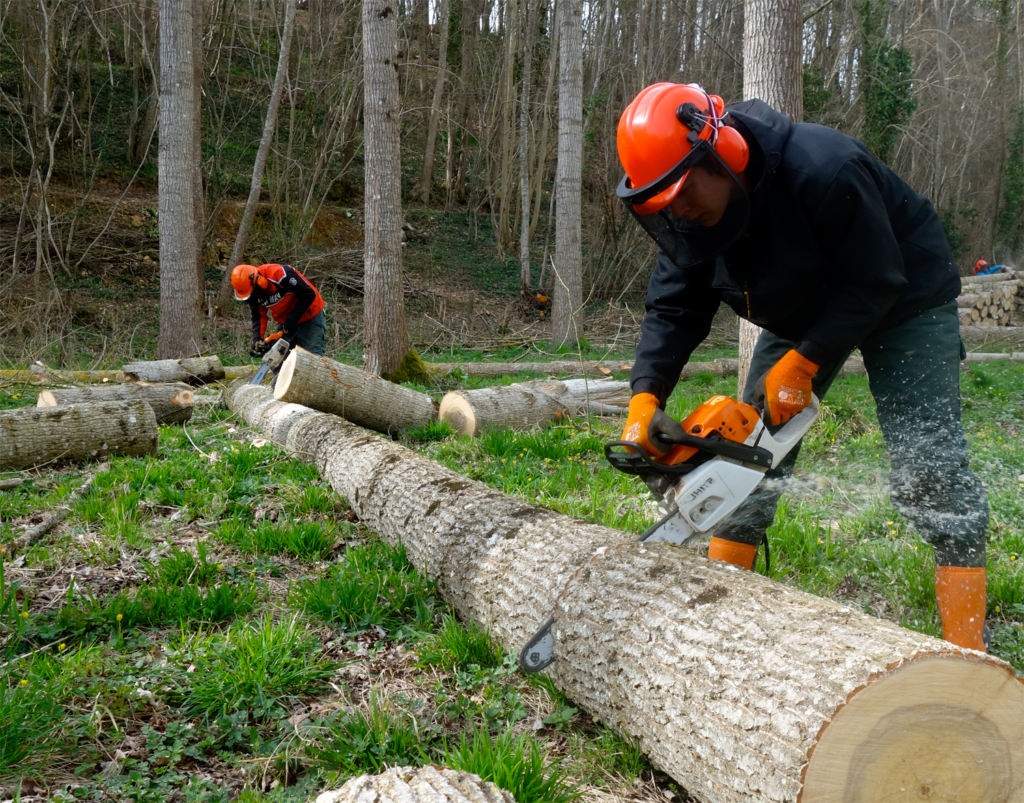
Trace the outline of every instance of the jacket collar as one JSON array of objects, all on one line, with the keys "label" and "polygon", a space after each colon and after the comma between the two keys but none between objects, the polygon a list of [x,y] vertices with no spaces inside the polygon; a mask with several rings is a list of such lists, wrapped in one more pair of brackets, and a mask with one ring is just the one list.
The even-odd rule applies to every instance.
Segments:
[{"label": "jacket collar", "polygon": [[754,142],[747,142],[751,149],[758,148],[763,156],[764,169],[752,193],[752,203],[755,208],[762,204],[782,162],[785,148],[793,129],[794,124],[789,117],[775,110],[759,99],[753,99],[728,107],[727,112],[746,130],[740,133],[752,135]]}]

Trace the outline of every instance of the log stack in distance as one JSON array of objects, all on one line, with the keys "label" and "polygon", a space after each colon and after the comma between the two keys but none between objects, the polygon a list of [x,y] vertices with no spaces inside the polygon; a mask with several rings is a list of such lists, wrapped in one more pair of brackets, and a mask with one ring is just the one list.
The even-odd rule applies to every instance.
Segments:
[{"label": "log stack in distance", "polygon": [[184,423],[191,418],[195,402],[195,393],[189,385],[182,383],[168,383],[158,384],[143,382],[132,382],[123,384],[41,390],[37,403],[38,408],[91,402],[141,399],[152,407],[158,424]]},{"label": "log stack in distance", "polygon": [[949,803],[1024,803],[1024,686],[1007,663],[874,618],[849,605],[811,595],[670,544],[635,543],[635,535],[559,514],[468,479],[406,448],[308,408],[274,402],[265,389],[234,385],[225,395],[230,409],[273,441],[314,464],[367,526],[391,543],[402,542],[414,564],[437,582],[440,591],[464,619],[480,623],[507,649],[518,650],[544,620],[553,615],[556,662],[547,670],[555,685],[591,716],[637,741],[653,763],[704,803]]},{"label": "log stack in distance", "polygon": [[158,429],[154,410],[143,400],[93,402],[53,407],[30,407],[0,411],[0,469],[17,469],[68,462],[78,462],[98,459],[108,455],[140,456],[155,454],[157,449]]},{"label": "log stack in distance", "polygon": [[274,388],[274,399],[304,405],[320,411],[332,413],[361,426],[381,432],[395,432],[424,425],[437,419],[437,407],[429,395],[394,383],[356,368],[307,351],[297,346],[289,355],[282,366]]}]

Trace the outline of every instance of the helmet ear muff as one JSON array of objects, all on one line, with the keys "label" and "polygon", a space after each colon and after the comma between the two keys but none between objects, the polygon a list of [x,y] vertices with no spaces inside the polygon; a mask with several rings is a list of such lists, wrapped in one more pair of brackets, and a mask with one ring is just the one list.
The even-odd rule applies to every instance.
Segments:
[{"label": "helmet ear muff", "polygon": [[749,161],[749,148],[743,137],[736,128],[724,125],[718,129],[715,147],[715,152],[725,165],[734,173],[739,174],[745,169]]},{"label": "helmet ear muff", "polygon": [[269,282],[263,275],[257,274],[255,282],[260,288],[266,290],[269,286]]}]

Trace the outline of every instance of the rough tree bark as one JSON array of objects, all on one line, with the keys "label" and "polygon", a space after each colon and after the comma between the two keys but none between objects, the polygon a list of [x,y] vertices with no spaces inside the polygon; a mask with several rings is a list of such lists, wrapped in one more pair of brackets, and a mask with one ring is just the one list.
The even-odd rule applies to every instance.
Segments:
[{"label": "rough tree bark", "polygon": [[504,386],[449,392],[441,401],[438,418],[463,435],[473,436],[486,427],[501,427],[526,428],[549,422],[564,416],[574,416],[593,408],[602,413],[626,412],[629,403],[630,391],[628,381],[571,379],[567,380],[538,380]]},{"label": "rough tree bark", "polygon": [[583,335],[582,304],[581,197],[583,130],[582,97],[582,0],[559,0],[559,98],[558,151],[556,177],[556,242],[554,260],[554,286],[552,296],[552,345],[575,344]]},{"label": "rough tree bark", "polygon": [[521,86],[519,126],[520,199],[520,266],[521,294],[525,296],[531,292],[532,284],[530,256],[530,155],[529,142],[530,120],[529,107],[532,76],[533,46],[533,30],[536,25],[536,0],[524,0],[525,8],[525,29]]},{"label": "rough tree bark", "polygon": [[556,685],[593,717],[636,739],[653,763],[706,803],[877,803],[921,800],[1024,801],[1024,766],[1018,756],[1024,737],[1024,688],[1006,663],[868,616],[842,603],[819,598],[665,543],[635,543],[633,535],[574,519],[505,495],[330,415],[273,401],[266,389],[235,385],[225,394],[230,409],[273,441],[314,464],[367,526],[391,543],[401,540],[414,564],[438,581],[440,591],[462,617],[484,625],[501,645],[518,650],[541,622],[553,613],[556,662],[548,671]]},{"label": "rough tree bark", "polygon": [[279,400],[308,406],[321,411],[333,413],[361,426],[383,432],[395,432],[403,429],[421,426],[437,419],[437,407],[429,395],[391,382],[357,368],[295,348],[283,364],[274,389],[274,397]]},{"label": "rough tree bark", "polygon": [[317,796],[315,803],[370,803],[374,801],[394,801],[398,803],[517,803],[512,795],[490,782],[484,782],[476,775],[428,765],[424,767],[405,767],[391,768],[376,776],[364,775],[350,780],[339,790],[326,791]]},{"label": "rough tree bark", "polygon": [[0,470],[20,469],[57,463],[93,460],[108,455],[142,456],[156,453],[158,433],[156,418],[151,407],[141,400],[110,402],[97,402],[58,407],[30,407],[0,411]]},{"label": "rough tree bark", "polygon": [[160,329],[157,354],[160,359],[190,356],[202,352],[201,310],[202,292],[197,280],[196,261],[197,245],[196,174],[193,168],[193,149],[198,110],[193,89],[195,59],[199,57],[194,48],[193,5],[196,0],[161,0],[159,7],[160,73],[160,102],[158,168],[160,262]]},{"label": "rough tree bark", "polygon": [[256,155],[250,189],[228,265],[218,291],[218,310],[226,310],[232,297],[231,270],[242,261],[248,241],[250,229],[258,208],[266,164],[272,142],[277,129],[277,118],[283,91],[285,77],[288,71],[288,64],[295,18],[296,0],[287,0],[276,74],[268,105],[263,131]]},{"label": "rough tree bark", "polygon": [[410,350],[410,340],[406,328],[402,279],[401,232],[402,225],[399,109],[399,90],[397,76],[397,19],[392,0],[362,0],[364,104],[365,202],[364,258],[365,272],[364,308],[364,364],[369,372],[379,375],[393,373]]},{"label": "rough tree bark", "polygon": [[[419,186],[419,195],[424,205],[429,203],[433,175],[436,138],[441,109],[442,98],[447,75],[447,59],[449,16],[449,0],[439,0],[438,18],[437,23],[440,29],[440,40],[437,72],[428,124],[424,164]],[[421,42],[421,58],[423,49],[425,43]]]},{"label": "rough tree bark", "polygon": [[226,378],[226,373],[218,356],[138,362],[126,364],[123,368],[123,377],[126,382],[138,381],[145,382],[185,382],[192,385],[205,384],[219,381]]},{"label": "rough tree bark", "polygon": [[151,406],[159,424],[184,423],[191,418],[195,401],[194,391],[186,384],[177,382],[158,384],[143,382],[133,382],[127,384],[45,390],[40,392],[37,403],[37,407],[46,407],[104,401],[142,400]]},{"label": "rough tree bark", "polygon": [[[759,98],[777,110],[788,115],[797,123],[803,119],[803,68],[802,51],[803,5],[797,0],[744,0],[744,30],[743,95],[745,99]],[[741,319],[739,331],[739,353],[738,396],[742,396],[752,355],[761,329],[747,320]]]}]

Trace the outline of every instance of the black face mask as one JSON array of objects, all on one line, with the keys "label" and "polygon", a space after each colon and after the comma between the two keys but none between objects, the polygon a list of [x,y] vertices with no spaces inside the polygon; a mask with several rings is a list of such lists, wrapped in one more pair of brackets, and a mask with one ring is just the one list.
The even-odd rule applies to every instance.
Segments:
[{"label": "black face mask", "polygon": [[[739,240],[749,225],[751,209],[749,194],[738,178],[721,159],[710,144],[700,139],[688,155],[670,171],[644,187],[632,188],[626,175],[619,183],[616,194],[625,204],[629,211],[665,254],[677,267],[684,268],[711,260],[725,251]],[[740,197],[729,203],[721,220],[713,226],[705,226],[697,222],[675,217],[668,206],[657,212],[641,215],[634,207],[649,200],[669,187],[706,158],[712,159],[727,173],[741,190]]]}]

